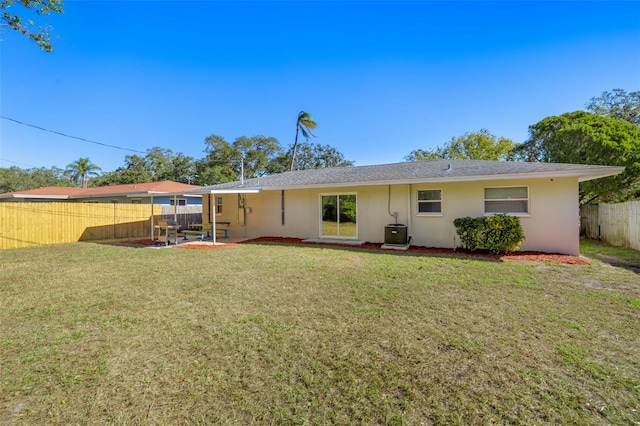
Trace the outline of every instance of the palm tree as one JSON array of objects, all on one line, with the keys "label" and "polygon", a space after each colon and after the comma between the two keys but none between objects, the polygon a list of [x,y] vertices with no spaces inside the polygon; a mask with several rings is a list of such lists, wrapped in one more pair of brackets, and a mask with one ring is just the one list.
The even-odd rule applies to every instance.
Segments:
[{"label": "palm tree", "polygon": [[87,158],[81,158],[76,161],[66,166],[66,170],[65,173],[69,175],[76,183],[81,185],[83,188],[87,188],[90,175],[91,176],[98,176],[101,169],[100,167],[94,164]]},{"label": "palm tree", "polygon": [[294,166],[295,162],[295,158],[298,145],[298,137],[300,132],[308,140],[310,135],[316,137],[310,130],[317,128],[317,123],[313,120],[310,114],[304,111],[300,111],[297,119],[296,128],[296,133],[294,145],[292,151],[292,157],[291,162],[290,171],[293,171]]}]

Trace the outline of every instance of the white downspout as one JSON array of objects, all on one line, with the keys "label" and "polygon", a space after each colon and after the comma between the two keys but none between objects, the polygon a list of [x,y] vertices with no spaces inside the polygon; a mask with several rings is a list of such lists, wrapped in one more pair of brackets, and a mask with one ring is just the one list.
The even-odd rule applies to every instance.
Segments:
[{"label": "white downspout", "polygon": [[212,191],[210,198],[211,210],[210,208],[211,213],[211,217],[212,223],[211,222],[212,236],[212,240],[214,246],[216,243],[216,212],[215,208],[216,206],[215,199],[215,195]]},{"label": "white downspout", "polygon": [[412,205],[411,200],[411,184],[407,184],[407,212],[408,216],[407,220],[408,232],[409,232],[407,241],[410,241],[411,237],[412,227],[412,213],[411,209]]}]

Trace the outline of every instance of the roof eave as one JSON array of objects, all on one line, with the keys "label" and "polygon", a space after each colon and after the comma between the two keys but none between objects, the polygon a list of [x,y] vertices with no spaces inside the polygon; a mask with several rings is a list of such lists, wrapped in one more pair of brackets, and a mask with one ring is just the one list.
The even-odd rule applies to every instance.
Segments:
[{"label": "roof eave", "polygon": [[127,194],[127,197],[133,198],[152,197],[170,197],[179,196],[192,197],[201,196],[200,194],[196,195],[189,194],[184,191],[176,192],[156,192],[148,191],[150,192],[139,193],[135,193]]},{"label": "roof eave", "polygon": [[613,176],[622,173],[625,169],[625,167],[611,167],[604,169],[598,169],[598,173],[594,173],[587,175],[583,175],[579,176],[579,181],[582,182],[601,178]]},{"label": "roof eave", "polygon": [[69,195],[44,195],[24,194],[12,194],[0,196],[0,198],[9,198],[32,199],[46,199],[63,200],[71,198]]},{"label": "roof eave", "polygon": [[[276,190],[309,189],[318,188],[393,185],[428,183],[462,182],[479,181],[512,180],[539,179],[560,178],[572,177],[577,178],[580,182],[615,175],[621,173],[625,167],[608,167],[595,170],[576,170],[523,173],[485,175],[453,176],[427,177],[408,179],[342,182],[310,184],[262,186],[261,190]],[[210,189],[203,193],[239,193],[243,188],[230,188],[228,189]]]},{"label": "roof eave", "polygon": [[229,194],[252,193],[259,193],[264,189],[261,187],[238,187],[236,188],[229,188],[219,189],[205,188],[193,190],[185,193],[185,195],[192,195],[217,194]]}]

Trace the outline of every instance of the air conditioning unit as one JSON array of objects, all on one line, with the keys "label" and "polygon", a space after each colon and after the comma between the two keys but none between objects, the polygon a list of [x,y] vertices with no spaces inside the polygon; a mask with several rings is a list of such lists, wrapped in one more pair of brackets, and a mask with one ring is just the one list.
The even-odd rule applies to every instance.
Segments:
[{"label": "air conditioning unit", "polygon": [[385,227],[385,237],[384,242],[385,244],[400,245],[406,245],[408,236],[407,225],[401,224],[390,224]]}]

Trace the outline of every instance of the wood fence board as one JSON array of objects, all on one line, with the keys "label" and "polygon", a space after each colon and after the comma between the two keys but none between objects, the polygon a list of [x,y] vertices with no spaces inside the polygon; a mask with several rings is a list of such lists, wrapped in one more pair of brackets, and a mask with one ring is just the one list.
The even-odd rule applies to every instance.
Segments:
[{"label": "wood fence board", "polygon": [[0,249],[23,247],[34,245],[53,244],[92,240],[101,240],[119,238],[139,238],[151,235],[150,215],[160,216],[162,206],[145,204],[89,203],[55,202],[1,202],[0,207]]},{"label": "wood fence board", "polygon": [[640,250],[640,201],[630,201],[630,202],[614,204],[584,205],[580,207],[581,221],[581,232],[588,237],[594,239],[599,239],[609,244],[621,247],[632,248],[636,250]]}]

